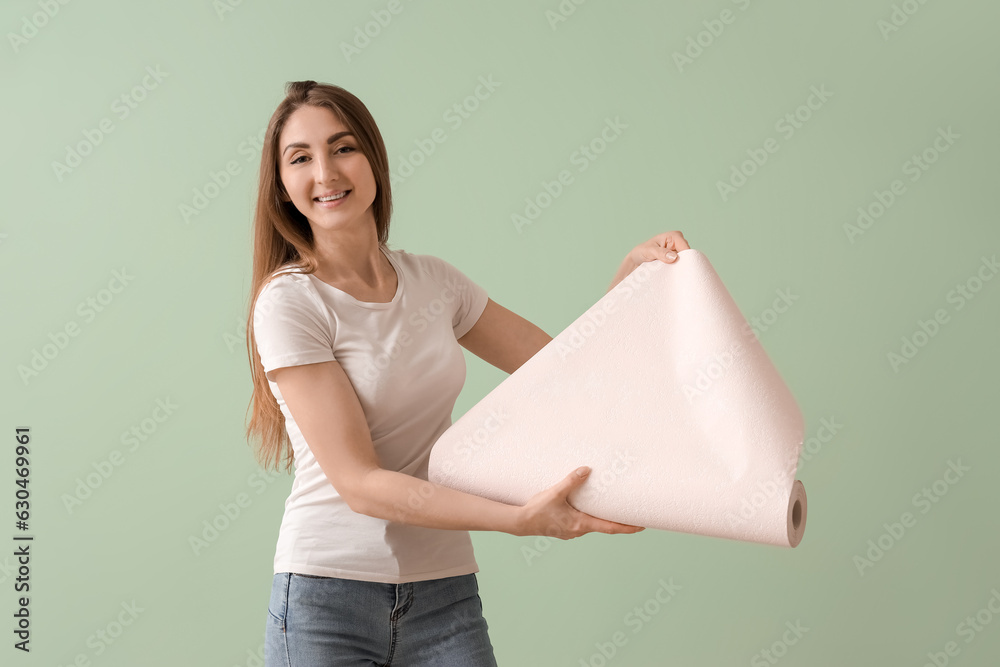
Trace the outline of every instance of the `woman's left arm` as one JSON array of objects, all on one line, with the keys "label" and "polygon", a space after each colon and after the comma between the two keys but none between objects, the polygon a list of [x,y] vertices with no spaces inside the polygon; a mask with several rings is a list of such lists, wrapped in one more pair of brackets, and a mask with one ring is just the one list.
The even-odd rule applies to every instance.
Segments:
[{"label": "woman's left arm", "polygon": [[553,338],[534,324],[490,299],[489,298],[485,309],[471,329],[458,340],[461,345],[480,358],[508,373],[512,373]]},{"label": "woman's left arm", "polygon": [[[511,374],[553,338],[531,322],[489,299],[483,312],[472,328],[458,340],[463,347],[492,365]],[[675,261],[679,250],[690,249],[681,232],[674,231],[660,234],[632,249],[621,265],[608,291],[644,262],[652,260],[661,260],[669,263]]]}]

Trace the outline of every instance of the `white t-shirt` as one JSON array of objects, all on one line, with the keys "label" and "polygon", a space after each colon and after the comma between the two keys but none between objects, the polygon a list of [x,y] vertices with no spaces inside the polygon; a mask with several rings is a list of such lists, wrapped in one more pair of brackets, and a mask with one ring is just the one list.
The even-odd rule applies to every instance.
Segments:
[{"label": "white t-shirt", "polygon": [[363,302],[297,268],[285,268],[261,290],[254,310],[254,336],[269,385],[279,405],[294,452],[295,476],[279,530],[273,572],[288,572],[390,583],[403,583],[479,572],[468,531],[427,528],[384,520],[354,512],[340,496],[315,459],[287,407],[270,372],[276,368],[337,360],[346,372],[361,403],[381,467],[426,480],[428,458],[432,444],[452,423],[451,414],[466,377],[465,357],[457,339],[470,330],[484,310],[488,299],[486,291],[449,263],[437,257],[384,248],[384,253],[397,273],[397,289],[391,303]]}]

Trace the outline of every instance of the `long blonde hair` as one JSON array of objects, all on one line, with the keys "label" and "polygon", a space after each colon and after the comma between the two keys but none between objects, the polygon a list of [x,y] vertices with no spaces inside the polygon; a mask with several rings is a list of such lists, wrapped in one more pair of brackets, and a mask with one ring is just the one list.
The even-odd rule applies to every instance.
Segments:
[{"label": "long blonde hair", "polygon": [[277,161],[280,154],[278,141],[289,116],[300,107],[308,105],[330,109],[354,135],[361,151],[369,161],[376,184],[376,194],[372,205],[379,246],[384,248],[387,243],[392,206],[388,157],[382,137],[370,112],[358,98],[342,87],[310,81],[287,82],[285,89],[286,94],[269,121],[262,149],[256,208],[253,220],[253,259],[251,287],[247,309],[246,339],[254,392],[248,410],[251,414],[246,431],[248,443],[255,437],[260,441],[254,449],[255,459],[266,470],[272,467],[277,471],[284,455],[286,473],[292,467],[293,453],[279,406],[269,387],[257,349],[252,326],[256,299],[276,269],[289,264],[299,266],[304,273],[314,273],[318,265],[313,246],[313,234],[308,220],[291,202],[281,200],[287,194],[280,178]]}]

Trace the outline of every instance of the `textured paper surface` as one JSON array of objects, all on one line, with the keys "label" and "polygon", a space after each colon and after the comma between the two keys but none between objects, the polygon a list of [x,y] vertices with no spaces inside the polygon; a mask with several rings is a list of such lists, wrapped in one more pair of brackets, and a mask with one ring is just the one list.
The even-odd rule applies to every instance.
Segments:
[{"label": "textured paper surface", "polygon": [[706,256],[696,249],[682,250],[674,263],[646,261],[459,419],[436,441],[430,456],[428,475],[430,481],[509,504],[522,504],[581,465],[592,467],[590,478],[567,498],[572,506],[597,517],[645,527],[784,546],[796,546],[805,528],[806,494],[795,476],[804,433],[804,422],[797,403]]}]

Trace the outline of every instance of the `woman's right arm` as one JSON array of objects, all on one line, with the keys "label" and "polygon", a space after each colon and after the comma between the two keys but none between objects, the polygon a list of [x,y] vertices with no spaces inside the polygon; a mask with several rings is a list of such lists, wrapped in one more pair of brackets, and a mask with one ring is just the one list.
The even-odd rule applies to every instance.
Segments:
[{"label": "woman's right arm", "polygon": [[590,532],[635,533],[643,528],[604,520],[576,510],[565,500],[568,494],[588,478],[572,472],[556,484],[532,497],[524,506],[508,505],[432,483],[404,473],[383,469],[380,465],[361,404],[347,375],[337,360],[275,369],[272,374],[293,417],[326,477],[353,511],[386,520],[438,529],[499,531],[518,536],[541,535],[570,539]]}]

